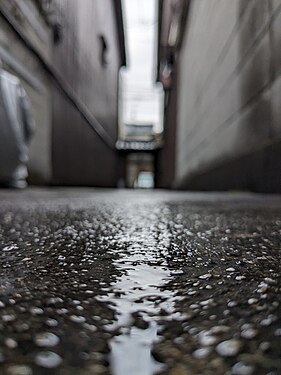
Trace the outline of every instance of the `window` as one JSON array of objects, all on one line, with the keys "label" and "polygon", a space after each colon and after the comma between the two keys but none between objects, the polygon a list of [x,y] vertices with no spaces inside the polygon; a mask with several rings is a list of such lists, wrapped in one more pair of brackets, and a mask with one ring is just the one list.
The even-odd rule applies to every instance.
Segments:
[{"label": "window", "polygon": [[102,35],[99,36],[100,52],[100,62],[102,66],[102,67],[106,67],[107,63],[107,56],[108,48],[106,40],[104,36]]}]

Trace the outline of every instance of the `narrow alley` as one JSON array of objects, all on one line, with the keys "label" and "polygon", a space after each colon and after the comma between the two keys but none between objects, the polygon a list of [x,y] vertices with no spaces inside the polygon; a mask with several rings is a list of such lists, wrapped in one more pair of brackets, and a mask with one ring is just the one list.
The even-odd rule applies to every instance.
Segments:
[{"label": "narrow alley", "polygon": [[280,274],[281,197],[271,195],[263,196],[247,193],[202,193],[83,189],[33,189],[17,192],[5,190],[0,192],[1,278],[0,306],[1,312],[1,354],[1,373],[9,375],[54,374],[91,374],[138,375],[167,374],[175,375],[198,374],[276,375],[281,373]]},{"label": "narrow alley", "polygon": [[281,375],[281,47],[281,0],[0,0],[0,375]]}]

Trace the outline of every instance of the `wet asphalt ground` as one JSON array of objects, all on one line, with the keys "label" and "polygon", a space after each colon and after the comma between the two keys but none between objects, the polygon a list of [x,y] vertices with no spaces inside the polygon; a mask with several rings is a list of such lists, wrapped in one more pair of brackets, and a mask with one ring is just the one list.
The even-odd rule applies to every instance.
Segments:
[{"label": "wet asphalt ground", "polygon": [[281,375],[281,314],[280,301],[281,197],[244,194],[213,194],[153,191],[112,191],[88,189],[54,189],[48,190],[30,189],[23,191],[0,190],[0,374],[15,375],[47,374],[70,375],[106,374],[121,375],[151,375],[155,374],[188,375],[252,375]]}]

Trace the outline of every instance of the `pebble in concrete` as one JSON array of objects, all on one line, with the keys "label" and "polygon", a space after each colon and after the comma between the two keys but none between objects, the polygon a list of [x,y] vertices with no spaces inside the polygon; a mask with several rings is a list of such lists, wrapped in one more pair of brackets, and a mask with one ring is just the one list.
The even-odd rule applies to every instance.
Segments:
[{"label": "pebble in concrete", "polygon": [[59,337],[54,334],[50,332],[43,332],[45,333],[41,333],[35,336],[35,344],[41,347],[51,347],[56,346],[59,342],[60,341]]},{"label": "pebble in concrete", "polygon": [[222,342],[216,346],[216,350],[218,354],[224,357],[231,357],[236,356],[239,352],[241,348],[241,342],[237,340],[233,339],[231,339]]},{"label": "pebble in concrete", "polygon": [[55,368],[59,366],[62,362],[62,358],[57,354],[53,352],[49,351],[43,351],[45,352],[40,352],[36,355],[35,359],[35,363],[39,366],[47,368]]}]

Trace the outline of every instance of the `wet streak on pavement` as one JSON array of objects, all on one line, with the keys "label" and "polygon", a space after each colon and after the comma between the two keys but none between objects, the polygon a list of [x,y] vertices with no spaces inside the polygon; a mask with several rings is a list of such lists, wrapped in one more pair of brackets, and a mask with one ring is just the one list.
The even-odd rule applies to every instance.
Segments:
[{"label": "wet streak on pavement", "polygon": [[[126,212],[126,215],[122,214],[120,234],[114,237],[119,243],[123,243],[126,250],[119,253],[119,257],[114,263],[122,273],[112,285],[107,296],[98,297],[98,300],[108,302],[116,312],[116,321],[106,328],[111,331],[118,330],[118,336],[113,338],[110,343],[111,350],[110,361],[113,374],[120,375],[133,373],[137,375],[151,375],[165,367],[157,361],[151,355],[152,344],[160,340],[158,333],[162,328],[157,322],[160,318],[164,319],[164,314],[167,320],[183,320],[185,316],[175,310],[175,303],[178,298],[175,292],[165,288],[166,284],[172,280],[172,272],[168,269],[166,259],[170,245],[169,216],[170,210],[163,204],[150,204],[148,208],[145,202],[133,206],[126,204],[122,207],[122,212]],[[138,320],[142,322],[140,328],[135,324]],[[126,352],[126,361],[123,359]]]},{"label": "wet streak on pavement", "polygon": [[280,350],[281,327],[280,320],[280,267],[281,199],[277,197],[266,197],[243,194],[192,194],[184,193],[105,191],[86,189],[55,189],[51,190],[29,190],[22,192],[0,191],[0,222],[1,247],[0,258],[1,273],[0,296],[0,374],[138,374],[147,375],[155,373],[176,375],[193,374],[275,375],[281,373]]}]

